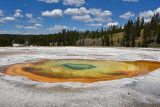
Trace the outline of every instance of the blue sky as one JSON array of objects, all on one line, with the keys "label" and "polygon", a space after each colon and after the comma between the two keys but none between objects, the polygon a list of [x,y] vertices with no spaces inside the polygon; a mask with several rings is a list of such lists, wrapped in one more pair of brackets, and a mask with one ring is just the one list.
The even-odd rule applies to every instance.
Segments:
[{"label": "blue sky", "polygon": [[44,33],[42,34],[55,33],[61,31],[62,29],[79,30],[91,30],[100,29],[101,27],[102,26],[106,28],[109,26],[114,25],[123,25],[130,19],[135,20],[138,14],[141,18],[143,17],[145,18],[145,22],[149,22],[150,20],[150,16],[151,16],[157,13],[160,13],[160,0],[1,0],[0,3],[0,34],[6,33],[11,34],[39,34]]}]

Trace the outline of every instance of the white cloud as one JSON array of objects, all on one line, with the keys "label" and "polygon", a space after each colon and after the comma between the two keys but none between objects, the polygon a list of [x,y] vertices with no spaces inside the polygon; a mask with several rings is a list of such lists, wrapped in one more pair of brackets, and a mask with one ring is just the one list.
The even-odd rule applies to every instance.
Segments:
[{"label": "white cloud", "polygon": [[33,26],[28,26],[24,27],[26,26],[16,25],[16,28],[20,29],[33,30],[39,29],[37,27]]},{"label": "white cloud", "polygon": [[6,31],[0,31],[0,34],[6,34],[8,32]]},{"label": "white cloud", "polygon": [[41,20],[45,20],[43,18],[39,17],[36,19]]},{"label": "white cloud", "polygon": [[19,13],[23,11],[20,9],[15,10],[16,13]]},{"label": "white cloud", "polygon": [[28,23],[40,23],[43,22],[36,19],[32,18],[30,18],[32,19],[28,20]]},{"label": "white cloud", "polygon": [[33,14],[26,13],[26,17],[30,19],[26,22],[31,23],[40,23],[44,21],[42,21],[43,19],[39,17],[37,19],[33,18]]},{"label": "white cloud", "polygon": [[[88,10],[84,7],[80,7],[82,8],[69,8],[64,11],[64,14],[71,15],[73,20],[75,20],[83,22],[91,22],[95,21],[104,23],[108,22],[112,22],[112,19],[108,17],[112,16],[112,12],[107,10],[103,11],[100,9],[95,9],[95,8]],[[93,16],[94,16],[94,18],[90,17]]]},{"label": "white cloud", "polygon": [[23,28],[27,29],[39,29],[37,27],[31,26],[28,26]]},{"label": "white cloud", "polygon": [[54,9],[56,10],[48,11],[44,11],[42,12],[42,16],[49,17],[57,18],[62,17],[63,17],[63,15],[62,10],[58,9]]},{"label": "white cloud", "polygon": [[113,22],[115,23],[109,23],[105,26],[109,26],[107,27],[112,26],[116,26],[120,23],[116,22]]},{"label": "white cloud", "polygon": [[132,2],[138,2],[140,0],[123,0],[121,1]]},{"label": "white cloud", "polygon": [[19,13],[16,13],[15,12],[14,17],[22,18],[24,16]]},{"label": "white cloud", "polygon": [[0,31],[0,34],[23,34],[21,32],[17,31]]},{"label": "white cloud", "polygon": [[112,22],[112,19],[110,18],[107,19],[103,18],[94,18],[94,21],[105,23],[110,22]]},{"label": "white cloud", "polygon": [[13,17],[4,17],[6,18],[1,18],[6,21],[12,21],[16,19]]},{"label": "white cloud", "polygon": [[89,15],[73,15],[72,18],[74,20],[83,22],[87,23],[88,22],[95,22],[93,21],[105,23],[108,22],[112,22],[112,19],[110,18],[104,19],[106,18],[93,18]]},{"label": "white cloud", "polygon": [[152,16],[154,16],[154,14],[160,13],[160,8],[159,8],[155,10],[154,11],[150,10],[139,13],[139,15],[140,17],[149,18]]},{"label": "white cloud", "polygon": [[149,18],[154,15],[154,12],[150,10],[149,10],[147,11],[146,11],[139,13],[139,15],[142,19],[144,17],[145,18]]},{"label": "white cloud", "polygon": [[100,23],[96,24],[92,23],[90,24],[86,24],[84,25],[91,26],[102,26],[102,24]]},{"label": "white cloud", "polygon": [[69,8],[64,11],[65,14],[70,15],[85,15],[89,14],[89,11],[84,7],[80,7],[82,8]]},{"label": "white cloud", "polygon": [[9,32],[9,34],[22,34],[22,32],[16,31],[11,31],[13,32]]},{"label": "white cloud", "polygon": [[128,19],[135,16],[135,14],[129,11],[127,12],[122,15],[120,15],[120,18],[127,20]]},{"label": "white cloud", "polygon": [[73,27],[73,30],[76,30],[76,27]]},{"label": "white cloud", "polygon": [[36,23],[35,26],[38,27],[43,27],[43,25],[38,23]]},{"label": "white cloud", "polygon": [[24,28],[24,26],[18,25],[16,25],[16,28],[20,28],[18,29],[23,28]]},{"label": "white cloud", "polygon": [[60,1],[58,0],[36,0],[38,1],[48,3],[58,3]]},{"label": "white cloud", "polygon": [[33,14],[26,13],[26,17],[28,18],[32,18],[33,16]]},{"label": "white cloud", "polygon": [[151,19],[144,19],[144,22],[147,23],[151,21]]},{"label": "white cloud", "polygon": [[22,15],[21,14],[22,10],[20,9],[15,10],[16,13],[14,15],[14,17],[22,18],[24,16]]},{"label": "white cloud", "polygon": [[85,5],[85,0],[63,0],[63,4],[65,5],[69,5],[78,7],[83,5],[84,3]]},{"label": "white cloud", "polygon": [[65,26],[59,25],[54,25],[54,27],[49,28],[46,30],[51,30],[55,31],[58,30],[67,29],[69,27]]},{"label": "white cloud", "polygon": [[0,31],[0,34],[23,34],[21,32],[17,31]]},{"label": "white cloud", "polygon": [[13,17],[4,17],[6,18],[1,18],[0,21],[0,23],[5,23],[7,21],[12,21],[17,20]]},{"label": "white cloud", "polygon": [[96,9],[94,8],[89,10],[91,14],[97,17],[106,18],[112,16],[112,12],[107,10],[106,10],[102,12],[102,10],[100,9]]},{"label": "white cloud", "polygon": [[160,8],[158,8],[155,10],[154,11],[155,14],[160,13]]},{"label": "white cloud", "polygon": [[0,10],[0,16],[3,16],[4,15],[2,10]]},{"label": "white cloud", "polygon": [[75,20],[83,22],[93,22],[94,21],[91,17],[90,15],[85,15],[83,16],[72,16],[72,19]]},{"label": "white cloud", "polygon": [[160,13],[160,8],[157,8],[157,9],[153,11],[151,10],[146,11],[142,12],[139,13],[139,17],[142,18],[144,17],[145,21],[145,22],[149,22],[151,17],[155,15],[154,14]]}]

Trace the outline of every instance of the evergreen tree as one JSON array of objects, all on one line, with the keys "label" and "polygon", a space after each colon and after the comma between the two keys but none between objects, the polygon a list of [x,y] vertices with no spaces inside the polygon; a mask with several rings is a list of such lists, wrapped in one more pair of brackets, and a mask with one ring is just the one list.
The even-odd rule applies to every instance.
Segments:
[{"label": "evergreen tree", "polygon": [[139,41],[138,46],[139,47],[141,47],[141,43]]},{"label": "evergreen tree", "polygon": [[131,40],[132,31],[133,23],[131,19],[131,21],[129,20],[127,24],[126,26],[125,24],[124,31],[124,36],[123,37],[124,41],[124,45],[127,47],[131,46],[130,45],[130,38]]},{"label": "evergreen tree", "polygon": [[159,28],[157,38],[157,44],[160,44],[160,25]]},{"label": "evergreen tree", "polygon": [[0,37],[0,46],[12,46],[12,44],[11,40],[8,39],[3,37]]},{"label": "evergreen tree", "polygon": [[136,37],[140,37],[141,28],[140,27],[140,17],[138,15],[137,19],[136,24],[135,34],[136,32]]},{"label": "evergreen tree", "polygon": [[131,40],[131,46],[134,47],[135,47],[135,27],[132,27]]},{"label": "evergreen tree", "polygon": [[112,38],[111,39],[111,45],[114,46],[114,42]]},{"label": "evergreen tree", "polygon": [[119,39],[119,37],[117,42],[119,43],[120,42]]},{"label": "evergreen tree", "polygon": [[111,36],[111,46],[114,46],[114,43],[112,33]]},{"label": "evergreen tree", "polygon": [[106,46],[110,46],[110,41],[108,33],[106,36]]},{"label": "evergreen tree", "polygon": [[125,40],[121,39],[120,46],[124,46],[124,41]]},{"label": "evergreen tree", "polygon": [[101,41],[101,46],[104,46],[103,33],[104,35],[103,28],[102,26],[101,28],[101,39],[100,37]]},{"label": "evergreen tree", "polygon": [[156,41],[157,31],[158,24],[157,17],[155,14],[151,19],[150,27],[150,31],[151,41],[155,42]]},{"label": "evergreen tree", "polygon": [[148,30],[147,25],[144,26],[143,37],[143,47],[147,47],[148,45],[148,40],[147,39],[148,35],[148,31],[146,30]]},{"label": "evergreen tree", "polygon": [[141,20],[141,29],[143,29],[144,25],[144,16]]}]

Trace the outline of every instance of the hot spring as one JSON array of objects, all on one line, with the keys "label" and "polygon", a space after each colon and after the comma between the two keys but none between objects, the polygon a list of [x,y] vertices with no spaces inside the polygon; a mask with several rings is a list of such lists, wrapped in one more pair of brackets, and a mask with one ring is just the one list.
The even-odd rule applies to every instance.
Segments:
[{"label": "hot spring", "polygon": [[74,82],[89,83],[101,81],[113,80],[117,79],[135,77],[141,74],[145,74],[160,68],[160,62],[146,61],[108,61],[88,60],[40,60],[40,61],[28,63],[23,63],[11,65],[7,67],[2,70],[2,73],[9,75],[16,76],[20,76],[27,77],[28,79],[40,82],[48,82],[52,83],[59,82]]}]

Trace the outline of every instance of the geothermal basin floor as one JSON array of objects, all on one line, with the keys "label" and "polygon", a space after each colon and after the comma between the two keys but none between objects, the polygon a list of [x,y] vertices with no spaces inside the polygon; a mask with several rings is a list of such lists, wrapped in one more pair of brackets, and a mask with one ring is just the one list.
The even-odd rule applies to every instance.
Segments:
[{"label": "geothermal basin floor", "polygon": [[[110,81],[103,81],[91,83],[74,83],[70,82],[60,83],[56,83],[38,82],[30,80],[24,77],[7,75],[0,73],[0,107],[160,107],[160,69],[151,72],[143,75],[139,75],[138,77],[128,78],[119,79]],[[29,62],[33,62],[40,59],[79,59],[102,60],[125,61],[147,60],[148,61],[156,61],[160,62],[160,49],[156,48],[114,48],[92,47],[2,47],[0,50],[0,70],[9,65],[19,63]]]}]

